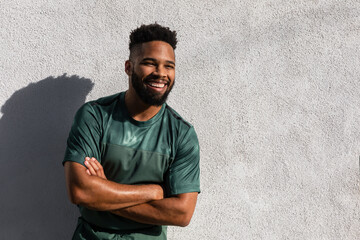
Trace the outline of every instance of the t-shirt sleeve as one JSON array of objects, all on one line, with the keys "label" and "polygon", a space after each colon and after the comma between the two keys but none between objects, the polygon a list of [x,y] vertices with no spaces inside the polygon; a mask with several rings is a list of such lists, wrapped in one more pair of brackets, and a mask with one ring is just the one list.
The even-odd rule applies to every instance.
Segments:
[{"label": "t-shirt sleeve", "polygon": [[175,158],[168,171],[167,178],[165,182],[167,189],[169,195],[174,195],[183,193],[194,192],[200,192],[200,171],[199,162],[200,158],[199,149],[199,145],[197,136],[193,127],[191,127],[187,132],[180,144],[176,153]]},{"label": "t-shirt sleeve", "polygon": [[98,118],[93,108],[90,103],[86,103],[78,110],[75,116],[73,124],[71,128],[67,142],[67,146],[64,157],[63,164],[67,161],[77,162],[85,166],[84,161],[85,157],[94,157],[101,162],[100,155],[100,146],[101,126],[98,120]]}]

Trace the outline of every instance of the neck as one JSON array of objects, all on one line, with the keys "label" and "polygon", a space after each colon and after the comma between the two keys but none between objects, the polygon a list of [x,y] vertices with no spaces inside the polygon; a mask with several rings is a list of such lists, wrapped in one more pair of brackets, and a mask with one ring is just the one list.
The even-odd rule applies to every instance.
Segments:
[{"label": "neck", "polygon": [[134,120],[139,121],[146,121],[150,119],[156,115],[161,109],[162,106],[155,106],[149,105],[143,102],[136,93],[133,89],[129,89],[126,93],[125,98],[125,104],[128,111],[130,115]]}]

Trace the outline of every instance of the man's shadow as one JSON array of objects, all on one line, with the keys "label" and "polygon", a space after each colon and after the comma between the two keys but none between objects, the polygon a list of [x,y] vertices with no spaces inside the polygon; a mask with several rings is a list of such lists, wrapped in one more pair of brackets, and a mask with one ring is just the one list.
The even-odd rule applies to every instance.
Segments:
[{"label": "man's shadow", "polygon": [[63,158],[66,145],[66,141],[75,112],[85,101],[87,94],[94,88],[91,80],[74,76],[64,76],[46,78],[36,83],[31,83],[26,87],[15,92],[0,109],[3,114],[0,123],[0,239],[10,239],[14,240],[23,239],[70,239],[76,225],[78,210],[68,201],[65,184],[64,171],[61,163]]}]

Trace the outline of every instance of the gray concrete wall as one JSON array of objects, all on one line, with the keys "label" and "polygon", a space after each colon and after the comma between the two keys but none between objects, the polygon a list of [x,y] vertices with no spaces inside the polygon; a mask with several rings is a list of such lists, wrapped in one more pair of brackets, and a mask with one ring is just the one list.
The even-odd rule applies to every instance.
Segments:
[{"label": "gray concrete wall", "polygon": [[128,32],[141,24],[157,21],[178,31],[179,43],[177,51],[177,83],[168,103],[195,126],[201,145],[201,172],[202,190],[191,225],[185,228],[169,227],[169,239],[358,239],[360,235],[359,153],[360,147],[360,45],[360,2],[355,0],[247,1],[192,1],[188,0],[170,1],[64,1],[0,0],[0,157],[0,239],[69,239],[75,227],[77,210],[67,199],[61,162],[70,125],[75,111],[84,102],[127,89],[127,80],[123,67],[128,54]]}]

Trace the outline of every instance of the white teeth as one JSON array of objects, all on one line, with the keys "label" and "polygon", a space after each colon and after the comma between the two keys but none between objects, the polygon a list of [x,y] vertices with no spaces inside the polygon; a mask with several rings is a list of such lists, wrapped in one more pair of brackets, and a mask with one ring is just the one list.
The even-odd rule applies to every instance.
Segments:
[{"label": "white teeth", "polygon": [[149,82],[148,84],[153,87],[162,88],[166,85],[165,84],[157,83]]}]

